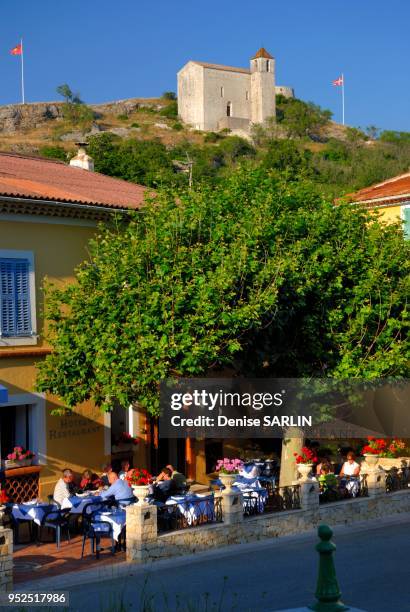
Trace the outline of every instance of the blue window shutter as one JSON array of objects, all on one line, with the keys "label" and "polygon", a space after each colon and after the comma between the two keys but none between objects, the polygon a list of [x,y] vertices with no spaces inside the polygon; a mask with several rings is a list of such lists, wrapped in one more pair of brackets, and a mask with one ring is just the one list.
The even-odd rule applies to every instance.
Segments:
[{"label": "blue window shutter", "polygon": [[27,260],[16,260],[15,267],[16,299],[16,335],[31,335],[31,323],[29,283],[29,265]]},{"label": "blue window shutter", "polygon": [[404,234],[405,238],[410,239],[410,205],[409,207],[405,207],[403,210],[403,220]]},{"label": "blue window shutter", "polygon": [[32,332],[31,325],[30,291],[29,282],[29,261],[22,259],[2,259],[0,262],[0,280],[1,290],[0,294],[1,306],[1,332],[3,336],[30,336]]}]

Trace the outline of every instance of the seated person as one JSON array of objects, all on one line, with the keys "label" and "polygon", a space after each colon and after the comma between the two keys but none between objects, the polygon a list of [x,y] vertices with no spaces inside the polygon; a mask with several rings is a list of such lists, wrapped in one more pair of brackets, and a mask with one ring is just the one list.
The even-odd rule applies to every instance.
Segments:
[{"label": "seated person", "polygon": [[102,469],[103,469],[103,472],[100,478],[103,487],[109,487],[109,479],[108,477],[110,472],[112,472],[112,466],[109,464],[105,464]]},{"label": "seated person", "polygon": [[150,494],[156,502],[157,501],[164,502],[177,491],[176,482],[172,478],[172,473],[171,468],[165,467],[159,476],[151,487]]},{"label": "seated person", "polygon": [[346,493],[351,496],[355,497],[359,494],[360,486],[359,482],[360,466],[355,460],[355,454],[350,450],[347,454],[346,459],[347,459],[343,464],[339,475],[341,479],[342,484],[345,488]]},{"label": "seated person", "polygon": [[130,469],[130,462],[127,460],[123,460],[121,463],[121,470],[120,470],[118,475],[121,480],[124,480],[126,477]]},{"label": "seated person", "polygon": [[108,475],[109,485],[108,489],[101,492],[101,499],[107,499],[110,497],[114,497],[116,501],[121,501],[128,500],[133,497],[133,492],[126,480],[122,480],[119,478],[117,473],[111,471]]},{"label": "seated person", "polygon": [[62,477],[58,481],[55,486],[53,496],[54,501],[61,506],[61,505],[65,499],[70,497],[73,493],[74,475],[71,469],[64,469],[62,473]]},{"label": "seated person", "polygon": [[87,469],[83,471],[82,476],[79,487],[79,492],[96,491],[101,485],[101,481],[96,475],[92,473],[92,471]]},{"label": "seated person", "polygon": [[360,466],[355,460],[355,455],[353,451],[349,451],[346,456],[346,460],[343,464],[340,473],[340,477],[347,476],[359,476],[360,472]]},{"label": "seated person", "polygon": [[172,479],[175,483],[176,489],[180,490],[181,489],[185,489],[187,485],[187,480],[184,474],[183,474],[179,472],[170,464],[169,463],[166,467],[171,470],[172,474]]},{"label": "seated person", "polygon": [[338,482],[337,478],[334,473],[330,472],[330,464],[323,464],[320,475],[318,478],[319,485],[323,492],[331,488],[337,488]]}]

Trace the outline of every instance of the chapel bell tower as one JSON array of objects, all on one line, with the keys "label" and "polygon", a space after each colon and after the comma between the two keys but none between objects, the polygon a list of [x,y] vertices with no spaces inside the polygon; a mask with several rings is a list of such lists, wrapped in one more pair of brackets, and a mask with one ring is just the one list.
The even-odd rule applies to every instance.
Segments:
[{"label": "chapel bell tower", "polygon": [[250,119],[251,123],[257,123],[262,124],[270,117],[275,117],[276,113],[275,92],[275,60],[262,46],[250,61],[251,83],[250,89],[251,99]]}]

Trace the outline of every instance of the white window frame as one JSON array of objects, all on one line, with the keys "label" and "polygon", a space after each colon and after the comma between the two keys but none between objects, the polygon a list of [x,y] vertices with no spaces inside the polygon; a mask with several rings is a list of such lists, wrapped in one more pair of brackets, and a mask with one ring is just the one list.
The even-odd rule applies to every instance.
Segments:
[{"label": "white window frame", "polygon": [[7,406],[31,405],[30,414],[29,429],[30,433],[29,438],[29,444],[30,448],[35,454],[34,464],[43,465],[47,463],[46,421],[46,405],[45,394],[41,393],[25,393],[21,394],[9,395],[7,403],[0,403],[0,410],[7,410]]},{"label": "white window frame", "polygon": [[[402,222],[403,234],[404,232],[404,225],[405,217],[404,210],[406,209],[410,209],[410,201],[409,203],[402,205],[400,209],[400,214]],[[407,239],[410,240],[410,237]]]},{"label": "white window frame", "polygon": [[10,250],[0,249],[0,258],[15,259],[26,259],[29,264],[29,281],[30,303],[30,310],[32,333],[31,337],[2,337],[0,329],[0,346],[31,346],[36,345],[38,341],[37,328],[36,305],[36,292],[35,279],[34,254],[32,251]]}]

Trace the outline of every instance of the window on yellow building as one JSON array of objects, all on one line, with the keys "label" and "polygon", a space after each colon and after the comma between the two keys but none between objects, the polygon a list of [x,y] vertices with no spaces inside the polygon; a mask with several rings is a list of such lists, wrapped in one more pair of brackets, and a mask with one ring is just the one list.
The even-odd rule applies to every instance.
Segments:
[{"label": "window on yellow building", "polygon": [[403,207],[403,222],[404,232],[405,238],[410,239],[410,205],[408,206]]},{"label": "window on yellow building", "polygon": [[35,295],[33,257],[31,253],[18,251],[0,251],[0,342],[13,344],[13,338],[17,344],[31,343],[35,335]]}]

